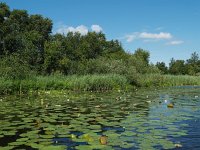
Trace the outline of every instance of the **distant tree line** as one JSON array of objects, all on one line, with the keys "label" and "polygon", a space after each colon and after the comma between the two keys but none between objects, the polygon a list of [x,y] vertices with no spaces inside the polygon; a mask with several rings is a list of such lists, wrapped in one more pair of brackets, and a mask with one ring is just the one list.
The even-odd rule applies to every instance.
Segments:
[{"label": "distant tree line", "polygon": [[168,68],[164,62],[157,62],[156,65],[158,68],[158,69],[162,71],[162,73],[166,74],[181,75],[200,75],[200,62],[199,55],[195,52],[193,53],[192,53],[190,58],[185,61],[186,60],[175,60],[173,57],[170,61],[169,66]]},{"label": "distant tree line", "polygon": [[176,75],[182,74],[197,75],[200,71],[200,62],[197,52],[193,53],[190,59],[186,60],[175,60],[173,58],[167,68],[164,62],[158,62],[155,66],[149,62],[150,53],[147,51],[139,48],[133,53],[129,53],[124,50],[121,44],[118,40],[107,40],[104,33],[89,32],[86,36],[79,33],[74,33],[70,32],[65,35],[63,34],[52,34],[52,22],[51,20],[40,15],[29,15],[26,10],[10,10],[9,6],[4,3],[0,3],[0,77],[4,77],[14,79],[19,78],[23,79],[33,75],[47,75],[59,73],[64,75],[79,74],[77,75],[94,74],[107,74],[111,73],[123,75],[127,77],[131,83],[134,83],[140,74],[153,73],[175,74]]}]

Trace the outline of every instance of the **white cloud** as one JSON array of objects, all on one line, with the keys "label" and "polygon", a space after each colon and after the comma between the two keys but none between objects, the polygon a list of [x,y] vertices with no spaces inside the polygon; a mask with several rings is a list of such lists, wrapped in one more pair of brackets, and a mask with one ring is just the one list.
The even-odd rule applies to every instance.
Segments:
[{"label": "white cloud", "polygon": [[55,33],[66,34],[68,32],[67,28],[69,27],[65,25],[59,23],[57,26],[55,31],[53,32]]},{"label": "white cloud", "polygon": [[[68,26],[62,23],[58,23],[56,26],[55,31],[54,29],[54,33],[67,34],[69,32],[74,32],[72,33],[78,32],[82,35],[86,35],[89,31],[89,28],[86,26],[82,25],[76,26],[78,27]],[[90,30],[94,32],[98,33],[104,30],[102,28],[100,25],[92,25]]]},{"label": "white cloud", "polygon": [[78,32],[82,35],[86,35],[88,32],[88,28],[86,26],[82,25],[81,25],[79,26],[78,26],[71,31],[70,30],[70,28],[74,28],[73,27],[69,27],[69,30],[71,32]]},{"label": "white cloud", "polygon": [[86,26],[82,25],[75,27],[63,25],[61,25],[57,28],[56,33],[65,34],[67,34],[69,32],[74,32],[72,33],[78,32],[82,35],[86,35],[88,32],[88,28]]},{"label": "white cloud", "polygon": [[134,34],[129,34],[131,35],[126,35],[125,38],[127,42],[131,42],[136,39],[136,35]]},{"label": "white cloud", "polygon": [[139,34],[139,38],[148,39],[171,39],[172,37],[173,36],[169,33],[159,32],[161,33],[151,33],[143,32]]},{"label": "white cloud", "polygon": [[184,43],[184,41],[178,40],[176,41],[171,41],[168,43],[166,44],[169,45],[179,45]]},{"label": "white cloud", "polygon": [[134,32],[136,33],[128,34],[123,38],[126,39],[127,42],[132,42],[134,40],[139,39],[143,39],[144,41],[148,40],[146,41],[153,40],[151,41],[158,40],[167,40],[172,38],[173,36],[172,37],[171,33],[164,32],[156,33],[140,32]]},{"label": "white cloud", "polygon": [[98,33],[102,31],[103,31],[102,27],[98,25],[92,25],[91,28],[92,31]]}]

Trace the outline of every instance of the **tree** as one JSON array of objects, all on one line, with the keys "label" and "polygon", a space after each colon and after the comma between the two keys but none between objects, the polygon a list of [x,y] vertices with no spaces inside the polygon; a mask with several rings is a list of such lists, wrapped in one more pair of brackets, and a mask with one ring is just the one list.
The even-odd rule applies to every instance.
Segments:
[{"label": "tree", "polygon": [[185,61],[183,60],[175,60],[172,58],[169,65],[169,73],[176,75],[179,75],[186,74],[185,63]]},{"label": "tree", "polygon": [[45,71],[49,74],[56,72],[62,72],[66,73],[66,68],[68,64],[69,61],[64,52],[64,47],[62,46],[62,42],[60,41],[49,41],[45,43],[45,52],[44,67]]},{"label": "tree", "polygon": [[199,60],[199,56],[197,52],[193,52],[195,53],[192,53],[190,59],[187,60],[187,63],[190,64],[197,64],[197,63]]},{"label": "tree", "polygon": [[193,54],[192,52],[190,59],[189,58],[186,62],[187,74],[192,75],[194,75],[200,72],[200,63],[199,56],[195,51]]},{"label": "tree", "polygon": [[83,54],[86,59],[97,58],[97,57],[102,55],[104,48],[105,38],[104,34],[100,33],[93,32],[89,32],[88,34],[83,37],[83,41],[84,45],[83,44],[79,46],[83,46],[84,47],[80,49],[83,51]]},{"label": "tree", "polygon": [[41,34],[36,31],[29,31],[24,33],[22,39],[23,39],[23,43],[24,47],[20,52],[20,54],[25,61],[33,68],[35,67],[35,68],[39,69],[41,66],[43,62],[43,57],[44,57],[42,52],[41,51],[42,47],[43,49],[43,40],[44,40]]},{"label": "tree", "polygon": [[31,15],[29,18],[29,25],[27,27],[28,31],[29,31],[33,30],[38,32],[39,33],[43,36],[45,40],[48,40],[50,34],[52,30],[52,25],[53,25],[51,20],[47,18],[45,18],[40,15]]},{"label": "tree", "polygon": [[4,40],[5,34],[5,28],[4,21],[8,19],[6,18],[8,18],[10,14],[10,10],[8,6],[7,7],[6,3],[1,3],[0,1],[0,55],[3,55],[5,48],[5,44]]},{"label": "tree", "polygon": [[136,58],[137,59],[141,59],[147,66],[149,63],[149,59],[150,55],[149,52],[144,50],[140,48],[139,48],[135,51],[134,55]]},{"label": "tree", "polygon": [[10,10],[8,5],[5,4],[7,3],[4,3],[0,2],[0,26],[4,21],[5,20],[9,17],[10,13]]},{"label": "tree", "polygon": [[18,10],[17,9],[13,10],[10,14],[9,17],[5,22],[5,23],[7,26],[8,27],[7,30],[8,33],[13,33],[13,32],[17,33],[22,32],[26,30],[27,30],[27,26],[29,22],[29,16],[26,10]]},{"label": "tree", "polygon": [[158,62],[157,61],[156,66],[161,72],[162,70],[162,73],[167,74],[168,72],[168,68],[165,64],[164,62]]}]

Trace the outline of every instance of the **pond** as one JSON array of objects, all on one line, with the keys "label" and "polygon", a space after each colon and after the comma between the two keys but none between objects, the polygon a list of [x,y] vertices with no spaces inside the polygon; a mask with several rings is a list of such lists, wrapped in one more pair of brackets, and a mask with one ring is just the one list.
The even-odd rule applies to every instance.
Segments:
[{"label": "pond", "polygon": [[60,91],[49,91],[38,93],[33,93],[27,96],[10,96],[0,97],[0,149],[46,149],[50,150],[75,149],[81,149],[85,150],[94,149],[121,149],[125,150],[132,149],[140,149],[144,150],[159,149],[200,149],[200,87],[187,87],[174,87],[169,89],[155,90],[139,90],[135,92],[123,92],[121,91],[109,93],[80,93]]}]

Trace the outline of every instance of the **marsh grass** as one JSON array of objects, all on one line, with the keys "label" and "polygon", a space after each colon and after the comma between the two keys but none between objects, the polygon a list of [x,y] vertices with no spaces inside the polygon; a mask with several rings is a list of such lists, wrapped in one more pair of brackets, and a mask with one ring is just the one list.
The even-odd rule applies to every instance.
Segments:
[{"label": "marsh grass", "polygon": [[138,80],[138,81],[142,87],[153,87],[151,86],[162,87],[177,86],[192,85],[200,85],[200,77],[196,76],[182,75],[176,75],[178,76],[173,75],[169,75],[153,74],[147,74],[145,75],[141,75]]},{"label": "marsh grass", "polygon": [[151,74],[147,74],[141,75],[137,77],[137,85],[134,85],[124,76],[116,74],[106,74],[96,75],[98,74],[90,75],[76,75],[66,76],[58,74],[57,75],[45,76],[33,76],[30,78],[22,80],[14,80],[10,79],[0,78],[0,94],[24,93],[28,93],[30,91],[62,90],[81,91],[98,91],[102,92],[112,90],[125,90],[135,87],[133,86],[148,87],[167,87],[173,86],[196,85],[200,85],[200,77],[196,76],[178,75],[180,76],[171,75]]},{"label": "marsh grass", "polygon": [[108,74],[106,75],[87,75],[79,76],[75,75],[69,76],[57,75],[45,76],[41,76],[33,77],[28,79],[20,80],[12,80],[1,78],[0,79],[0,93],[3,94],[8,94],[17,92],[21,93],[22,92],[24,93],[29,91],[42,90],[63,90],[84,91],[105,91],[110,90],[125,89],[127,84],[128,84],[126,77],[120,75],[114,74]]}]

